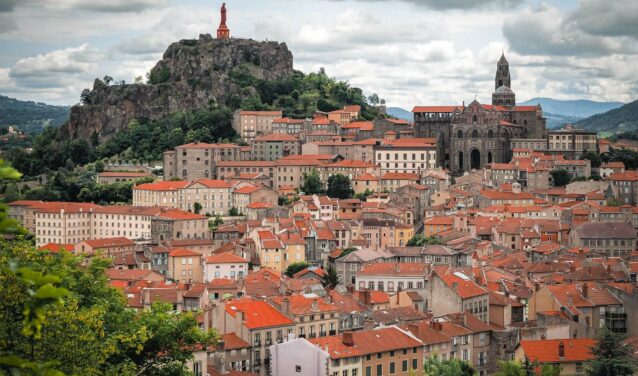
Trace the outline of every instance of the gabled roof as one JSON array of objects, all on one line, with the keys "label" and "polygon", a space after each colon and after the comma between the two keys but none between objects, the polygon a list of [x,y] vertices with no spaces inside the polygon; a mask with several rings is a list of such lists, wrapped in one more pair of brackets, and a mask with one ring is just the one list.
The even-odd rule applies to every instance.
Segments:
[{"label": "gabled roof", "polygon": [[[541,363],[560,363],[583,362],[594,358],[592,350],[596,343],[595,339],[553,339],[549,340],[524,340],[520,341],[520,346],[522,347],[526,357],[532,362],[537,361]],[[564,348],[564,357],[559,357],[559,347],[561,343]]]},{"label": "gabled roof", "polygon": [[442,272],[435,270],[436,275],[440,277],[448,287],[454,291],[463,299],[468,299],[474,297],[488,294],[488,291],[474,282],[470,277],[460,272],[452,272],[450,271]]},{"label": "gabled roof", "polygon": [[127,246],[132,246],[136,243],[124,237],[116,237],[114,238],[108,238],[85,240],[84,242],[90,246],[94,248],[105,248]]},{"label": "gabled roof", "polygon": [[229,301],[226,303],[225,308],[226,312],[233,317],[237,317],[237,312],[243,312],[245,326],[250,329],[256,329],[289,325],[293,325],[294,321],[289,318],[272,306],[264,301],[261,301],[247,298]]},{"label": "gabled roof", "polygon": [[233,263],[248,263],[248,260],[234,254],[230,253],[221,253],[217,254],[214,254],[206,258],[206,263],[209,264]]},{"label": "gabled roof", "polygon": [[169,254],[170,257],[197,257],[201,256],[201,254],[190,250],[184,249],[173,249]]},{"label": "gabled roof", "polygon": [[72,244],[49,243],[48,243],[38,248],[39,251],[44,251],[44,250],[52,252],[59,252],[60,250],[64,250],[68,252],[72,252],[74,249],[74,245]]}]

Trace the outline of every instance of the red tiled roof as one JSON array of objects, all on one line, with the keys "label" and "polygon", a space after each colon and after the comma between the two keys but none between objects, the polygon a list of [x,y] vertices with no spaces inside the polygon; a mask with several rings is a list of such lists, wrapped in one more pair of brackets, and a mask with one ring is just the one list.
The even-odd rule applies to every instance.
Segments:
[{"label": "red tiled roof", "polygon": [[190,181],[160,181],[162,182],[147,183],[135,186],[134,189],[137,190],[160,191],[169,191],[183,189],[187,187],[190,183]]},{"label": "red tiled roof", "polygon": [[248,263],[248,260],[234,254],[230,253],[221,253],[217,254],[214,254],[206,258],[206,262],[209,264],[220,263]]},{"label": "red tiled roof", "polygon": [[124,237],[116,237],[114,238],[107,238],[87,240],[83,241],[93,248],[105,248],[112,247],[131,246],[136,244],[129,239]]},{"label": "red tiled roof", "polygon": [[[290,296],[279,296],[272,299],[275,305],[281,308],[284,302],[284,299],[288,299],[288,308],[290,312],[296,315],[303,315],[315,312],[325,313],[326,312],[332,312],[337,310],[337,308],[334,304],[328,303],[323,298],[308,298],[302,295],[292,295]],[[314,311],[313,309],[313,304],[317,305]]]},{"label": "red tiled roof", "polygon": [[74,251],[74,245],[72,244],[71,244],[48,243],[44,245],[39,247],[38,250],[41,251],[59,252],[60,250],[64,250],[70,252]]},{"label": "red tiled roof", "polygon": [[224,350],[234,350],[246,348],[250,348],[250,344],[240,338],[234,333],[227,333],[222,335],[222,339],[224,343]]},{"label": "red tiled roof", "polygon": [[237,312],[243,312],[244,323],[248,329],[255,329],[295,324],[294,321],[287,317],[275,308],[264,301],[260,301],[246,298],[229,301],[226,303],[225,308],[226,312],[233,317],[236,317]]},{"label": "red tiled roof", "polygon": [[376,263],[364,266],[360,271],[356,273],[359,276],[393,275],[394,276],[398,275],[403,276],[424,276],[428,274],[430,265],[426,263],[415,263],[401,262],[399,263],[385,262],[383,263]]},{"label": "red tiled roof", "polygon": [[[597,340],[591,339],[553,339],[549,340],[524,340],[520,341],[520,345],[523,349],[526,357],[532,362],[537,361],[542,363],[583,362],[595,358],[591,350],[595,345]],[[564,357],[559,357],[559,347],[562,342],[564,349]]]},{"label": "red tiled roof", "polygon": [[398,350],[406,348],[418,348],[423,346],[422,342],[404,332],[396,327],[392,326],[388,327],[354,332],[352,334],[353,346],[348,346],[343,343],[343,334],[332,336],[316,338],[308,340],[312,343],[322,348],[327,348],[331,358],[336,359],[352,357]]},{"label": "red tiled roof", "polygon": [[142,178],[143,177],[152,176],[152,174],[143,172],[121,172],[110,171],[106,172],[102,172],[98,174],[98,176],[103,177],[138,177]]},{"label": "red tiled roof", "polygon": [[381,175],[380,179],[383,180],[403,180],[418,181],[419,179],[419,175],[415,173],[395,173],[389,172],[382,175]]},{"label": "red tiled roof", "polygon": [[488,291],[478,285],[472,280],[467,277],[467,279],[461,277],[455,273],[438,273],[437,271],[437,275],[448,285],[448,287],[457,292],[457,293],[462,299],[466,299],[471,298],[477,296],[484,295],[488,293]]},{"label": "red tiled roof", "polygon": [[170,209],[163,212],[157,216],[164,218],[172,219],[177,220],[187,220],[202,219],[206,219],[206,217],[202,215],[197,214],[188,212],[180,209]]},{"label": "red tiled roof", "polygon": [[185,257],[192,256],[197,257],[201,256],[201,254],[190,250],[184,249],[173,249],[169,254],[170,257]]}]

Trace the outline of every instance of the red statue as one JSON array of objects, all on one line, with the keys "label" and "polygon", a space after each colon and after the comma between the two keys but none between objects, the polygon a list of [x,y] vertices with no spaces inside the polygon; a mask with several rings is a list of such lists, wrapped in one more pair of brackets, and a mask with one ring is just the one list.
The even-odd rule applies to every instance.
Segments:
[{"label": "red statue", "polygon": [[229,30],[226,24],[226,7],[224,2],[220,10],[221,14],[221,21],[219,26],[217,30],[217,39],[228,39],[230,35]]}]

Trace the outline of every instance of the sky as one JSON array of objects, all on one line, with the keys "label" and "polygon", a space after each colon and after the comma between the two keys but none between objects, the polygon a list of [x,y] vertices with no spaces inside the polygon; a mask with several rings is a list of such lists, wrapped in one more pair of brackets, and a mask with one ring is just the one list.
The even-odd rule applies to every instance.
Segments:
[{"label": "sky", "polygon": [[[638,0],[251,0],[227,0],[228,24],[232,37],[285,42],[294,55],[294,68],[306,72],[316,71],[323,67],[329,75],[363,89],[366,95],[376,93],[389,104],[410,110],[414,105],[452,105],[476,99],[490,103],[497,60],[503,51],[510,63],[512,86],[519,102],[535,97],[629,102],[638,98]],[[219,22],[220,0],[0,0],[0,94],[21,99],[68,105],[77,104],[82,89],[91,87],[94,79],[106,75],[129,82],[146,74],[173,41],[196,38],[203,33],[214,34]]]}]

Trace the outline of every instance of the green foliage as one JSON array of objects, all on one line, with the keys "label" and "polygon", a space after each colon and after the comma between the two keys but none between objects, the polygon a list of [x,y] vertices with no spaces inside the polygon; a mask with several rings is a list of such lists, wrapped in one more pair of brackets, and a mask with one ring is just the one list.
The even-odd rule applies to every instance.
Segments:
[{"label": "green foliage", "polygon": [[624,203],[621,201],[615,198],[608,198],[606,202],[607,206],[618,207],[622,206]]},{"label": "green foliage", "polygon": [[48,105],[31,101],[24,101],[0,95],[0,127],[11,126],[15,126],[26,133],[40,133],[45,126],[58,127],[68,120],[69,116],[69,107]]},{"label": "green foliage", "polygon": [[582,159],[585,159],[590,160],[592,168],[596,168],[600,167],[602,160],[601,156],[599,153],[591,151],[587,151],[589,152],[584,153]]},{"label": "green foliage", "polygon": [[341,174],[336,174],[330,176],[328,180],[328,188],[326,192],[326,195],[332,198],[345,199],[351,198],[354,194],[349,177]]},{"label": "green foliage", "polygon": [[209,229],[214,232],[215,231],[216,231],[219,226],[224,223],[224,222],[220,215],[218,213],[214,218],[213,220],[209,220]]},{"label": "green foliage", "polygon": [[444,360],[435,355],[435,356],[428,358],[424,361],[424,376],[474,376],[475,372],[469,364],[458,359],[454,359]]},{"label": "green foliage", "polygon": [[[638,128],[638,100],[626,104],[618,108],[577,121],[575,124],[578,127],[598,131],[596,132],[606,131],[610,131],[614,132],[623,129]],[[628,132],[622,134],[625,139]]]},{"label": "green foliage", "polygon": [[193,206],[193,212],[196,214],[200,214],[202,208],[203,208],[201,204],[199,202],[195,202]]},{"label": "green foliage", "polygon": [[253,90],[248,90],[242,98],[237,97],[229,99],[226,105],[232,109],[242,108],[248,110],[258,110],[281,109],[285,116],[297,118],[312,117],[315,111],[332,111],[348,105],[360,105],[362,109],[362,119],[373,120],[379,114],[376,108],[369,105],[365,97],[360,89],[351,87],[348,83],[328,77],[323,69],[316,73],[305,74],[296,70],[292,76],[276,81],[261,80],[251,75],[251,65],[260,65],[250,59],[244,59],[250,62],[235,67],[229,75],[231,80],[243,88],[255,88],[257,96]]},{"label": "green foliage", "polygon": [[330,266],[325,270],[325,274],[322,278],[322,283],[325,289],[334,289],[339,283],[339,277],[335,269],[331,266]]},{"label": "green foliage", "polygon": [[557,169],[559,170],[554,170],[550,172],[551,175],[553,179],[553,182],[554,186],[558,187],[562,187],[568,185],[571,180],[571,176],[568,171],[567,171],[563,169]]},{"label": "green foliage", "polygon": [[523,363],[516,361],[499,361],[498,364],[499,371],[494,375],[499,376],[560,376],[560,368],[547,364],[541,365],[537,362],[530,362],[527,360]]},{"label": "green foliage", "polygon": [[235,207],[231,207],[229,210],[228,215],[231,216],[239,216],[240,214],[237,208]]},{"label": "green foliage", "polygon": [[353,252],[357,251],[357,248],[353,247],[349,247],[345,249],[344,249],[339,257],[339,258],[344,257]]},{"label": "green foliage", "polygon": [[628,149],[621,148],[623,149],[613,149],[609,152],[601,155],[602,162],[623,162],[626,169],[631,170],[638,168],[638,152]]},{"label": "green foliage", "polygon": [[323,194],[324,192],[323,185],[321,181],[320,177],[315,168],[309,173],[304,174],[302,186],[300,187],[300,191],[307,195],[318,194]]},{"label": "green foliage", "polygon": [[358,193],[354,195],[354,197],[362,201],[366,201],[368,197],[375,193],[369,189],[366,189],[364,192]]},{"label": "green foliage", "polygon": [[147,75],[148,83],[153,85],[160,84],[167,82],[170,78],[171,73],[169,68],[165,65],[161,65],[163,66],[158,70],[151,70]]},{"label": "green foliage", "polygon": [[633,358],[633,348],[629,345],[622,342],[623,337],[608,330],[601,330],[597,337],[598,342],[592,350],[595,357],[594,359],[586,363],[586,374],[589,376],[601,376],[605,375],[626,376],[634,375],[638,370],[638,364],[635,358]]},{"label": "green foliage", "polygon": [[215,341],[215,333],[200,331],[193,313],[174,313],[172,306],[160,303],[154,304],[151,309],[138,313],[128,308],[124,297],[120,291],[110,287],[104,272],[110,261],[94,257],[88,266],[82,266],[83,258],[73,256],[63,251],[57,254],[35,251],[29,243],[22,241],[2,241],[0,245],[0,292],[3,296],[0,305],[3,320],[0,324],[0,357],[1,369],[47,365],[67,375],[186,375],[184,362],[192,357],[192,349],[196,346],[206,346]]},{"label": "green foliage", "polygon": [[431,245],[442,244],[439,240],[433,237],[426,237],[422,234],[416,234],[407,242],[407,246],[413,246],[417,247],[427,245]]},{"label": "green foliage", "polygon": [[289,277],[293,277],[296,273],[307,268],[310,265],[306,262],[304,261],[300,262],[296,262],[289,264],[284,273],[286,275]]}]

